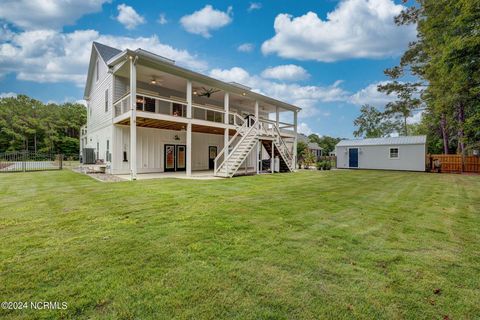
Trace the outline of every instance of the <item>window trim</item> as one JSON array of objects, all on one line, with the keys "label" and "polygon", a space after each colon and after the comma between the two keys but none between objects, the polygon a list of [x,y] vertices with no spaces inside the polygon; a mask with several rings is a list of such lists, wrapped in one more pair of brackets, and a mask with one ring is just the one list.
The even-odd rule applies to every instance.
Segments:
[{"label": "window trim", "polygon": [[[389,147],[389,159],[395,160],[400,159],[400,148],[398,147]],[[398,150],[397,151],[397,157],[392,157],[392,152],[390,152],[394,149]]]}]

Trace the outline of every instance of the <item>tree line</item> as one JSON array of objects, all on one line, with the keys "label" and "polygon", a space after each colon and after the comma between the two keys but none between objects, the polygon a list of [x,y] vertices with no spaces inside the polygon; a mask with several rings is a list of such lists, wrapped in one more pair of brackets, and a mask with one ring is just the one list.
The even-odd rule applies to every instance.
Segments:
[{"label": "tree line", "polygon": [[[459,0],[453,1],[417,0],[399,14],[395,19],[395,23],[400,26],[415,24],[417,29],[417,39],[411,43],[402,56],[398,65],[384,71],[390,81],[378,86],[378,90],[396,97],[395,101],[388,103],[382,111],[370,105],[362,106],[360,115],[353,123],[357,127],[354,136],[371,137],[388,136],[395,132],[404,135],[427,134],[428,148],[429,153],[456,153],[464,155],[480,147],[480,0]],[[420,123],[408,124],[407,120],[416,111],[423,111]]]},{"label": "tree line", "polygon": [[79,143],[80,127],[86,123],[87,114],[86,109],[82,104],[74,103],[69,103],[59,104],[51,103],[45,104],[40,101],[31,98],[25,95],[19,95],[15,97],[6,97],[0,99],[0,153],[27,150],[29,151],[51,153],[60,153],[73,158],[78,157],[79,149]]}]

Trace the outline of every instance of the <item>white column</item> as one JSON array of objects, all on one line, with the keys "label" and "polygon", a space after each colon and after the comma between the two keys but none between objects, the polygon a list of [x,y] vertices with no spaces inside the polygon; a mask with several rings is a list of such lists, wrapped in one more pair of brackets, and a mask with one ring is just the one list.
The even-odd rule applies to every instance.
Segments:
[{"label": "white column", "polygon": [[296,111],[294,111],[294,130],[295,136],[294,143],[293,154],[294,162],[293,160],[294,166],[294,170],[298,169],[297,168],[297,138],[298,118],[298,112]]},{"label": "white column", "polygon": [[130,170],[131,180],[136,180],[137,176],[137,143],[136,132],[137,134],[136,125],[136,64],[136,58],[134,61],[133,57],[130,57]]},{"label": "white column", "polygon": [[[224,98],[224,123],[227,125],[229,125],[229,94],[230,93],[226,92]],[[225,160],[228,156],[229,150],[228,151],[229,134],[229,130],[227,127],[224,132],[224,148],[225,146],[224,158]]]},{"label": "white column", "polygon": [[192,117],[192,83],[189,79],[188,81],[187,79],[186,101],[187,99],[187,118],[191,119]]},{"label": "white column", "polygon": [[189,123],[187,124],[186,141],[186,174],[187,176],[191,176],[192,170],[192,125],[193,124]]},{"label": "white column", "polygon": [[274,154],[275,156],[274,149],[274,142],[272,139],[271,150],[271,173],[274,173],[274,166],[275,158]]},{"label": "white column", "polygon": [[279,129],[279,108],[280,107],[276,106],[276,125]]},{"label": "white column", "polygon": [[[187,126],[186,139],[186,174],[187,176],[191,176],[192,170],[192,124],[188,122]],[[187,104],[187,115],[188,121],[191,121],[192,115],[192,82],[189,80],[187,80],[186,96]]]},{"label": "white column", "polygon": [[[259,161],[260,155],[260,141],[258,141],[256,145],[256,173],[259,174],[259,165],[260,159]],[[255,117],[256,121],[255,126],[256,124],[258,129],[259,121],[259,105],[258,101],[255,101]]]}]

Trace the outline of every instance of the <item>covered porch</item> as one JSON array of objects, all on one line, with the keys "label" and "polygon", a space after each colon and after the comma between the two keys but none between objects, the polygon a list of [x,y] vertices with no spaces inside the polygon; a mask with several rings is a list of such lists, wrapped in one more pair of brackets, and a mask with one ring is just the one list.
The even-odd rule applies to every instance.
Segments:
[{"label": "covered porch", "polygon": [[[292,140],[296,146],[297,116],[298,108],[251,91],[248,87],[234,83],[227,83],[178,67],[172,62],[132,52],[125,61],[117,61],[112,69],[113,77],[113,115],[115,150],[122,150],[112,155],[113,171],[125,171],[127,164],[131,179],[136,179],[138,174],[145,173],[146,168],[143,159],[153,152],[159,160],[165,162],[167,149],[163,145],[183,145],[185,154],[185,176],[192,176],[196,170],[205,170],[205,163],[200,167],[195,158],[201,155],[197,153],[199,148],[207,150],[211,147],[217,147],[215,154],[228,155],[229,149],[224,147],[231,143],[231,139],[250,116],[265,122],[265,126],[278,128],[281,135]],[[155,133],[145,133],[145,130],[157,130],[168,131],[166,140],[162,140],[160,154],[156,149],[158,145],[152,145]],[[258,146],[256,152],[252,154],[253,167],[258,174],[258,155],[262,146]],[[146,166],[148,170],[164,171],[167,166],[156,163],[152,168]],[[199,142],[203,140],[216,141],[206,146]],[[151,151],[145,156],[145,148]],[[247,171],[251,163],[246,163]]]}]

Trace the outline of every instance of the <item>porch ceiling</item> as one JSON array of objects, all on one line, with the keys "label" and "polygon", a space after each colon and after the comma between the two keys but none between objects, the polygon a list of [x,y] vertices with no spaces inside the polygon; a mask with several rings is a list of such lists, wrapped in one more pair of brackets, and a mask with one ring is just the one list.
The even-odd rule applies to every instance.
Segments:
[{"label": "porch ceiling", "polygon": [[[149,84],[151,84],[152,79],[156,81],[155,86],[163,87],[181,92],[186,96],[186,79],[180,77],[146,65],[138,64],[137,67],[137,81]],[[250,91],[245,91],[246,96],[238,95],[240,94],[230,93],[230,106],[232,109],[239,108],[253,114],[254,110],[255,100],[251,97],[249,97]],[[210,104],[223,106],[225,91],[220,90],[213,93],[207,100],[209,100]],[[194,93],[197,92],[204,92],[203,88],[210,89],[218,89],[206,84],[194,81],[193,81],[192,85]],[[261,112],[275,113],[276,109],[275,105],[260,101],[259,106]],[[129,78],[130,75],[129,64],[126,64],[117,70],[115,74],[120,77]],[[193,94],[193,102],[199,104],[204,104],[206,99],[200,100],[198,96]],[[281,112],[290,111],[280,107],[279,111]]]},{"label": "porch ceiling", "polygon": [[[137,117],[137,127],[144,127],[161,129],[181,131],[186,131],[186,124],[177,122],[162,120],[139,117]],[[206,133],[213,134],[224,134],[224,129],[216,127],[205,126],[199,125],[192,125],[192,132]],[[130,125],[130,118],[128,118],[117,123],[117,124],[122,125]],[[230,130],[229,134],[234,135],[236,130]]]}]

